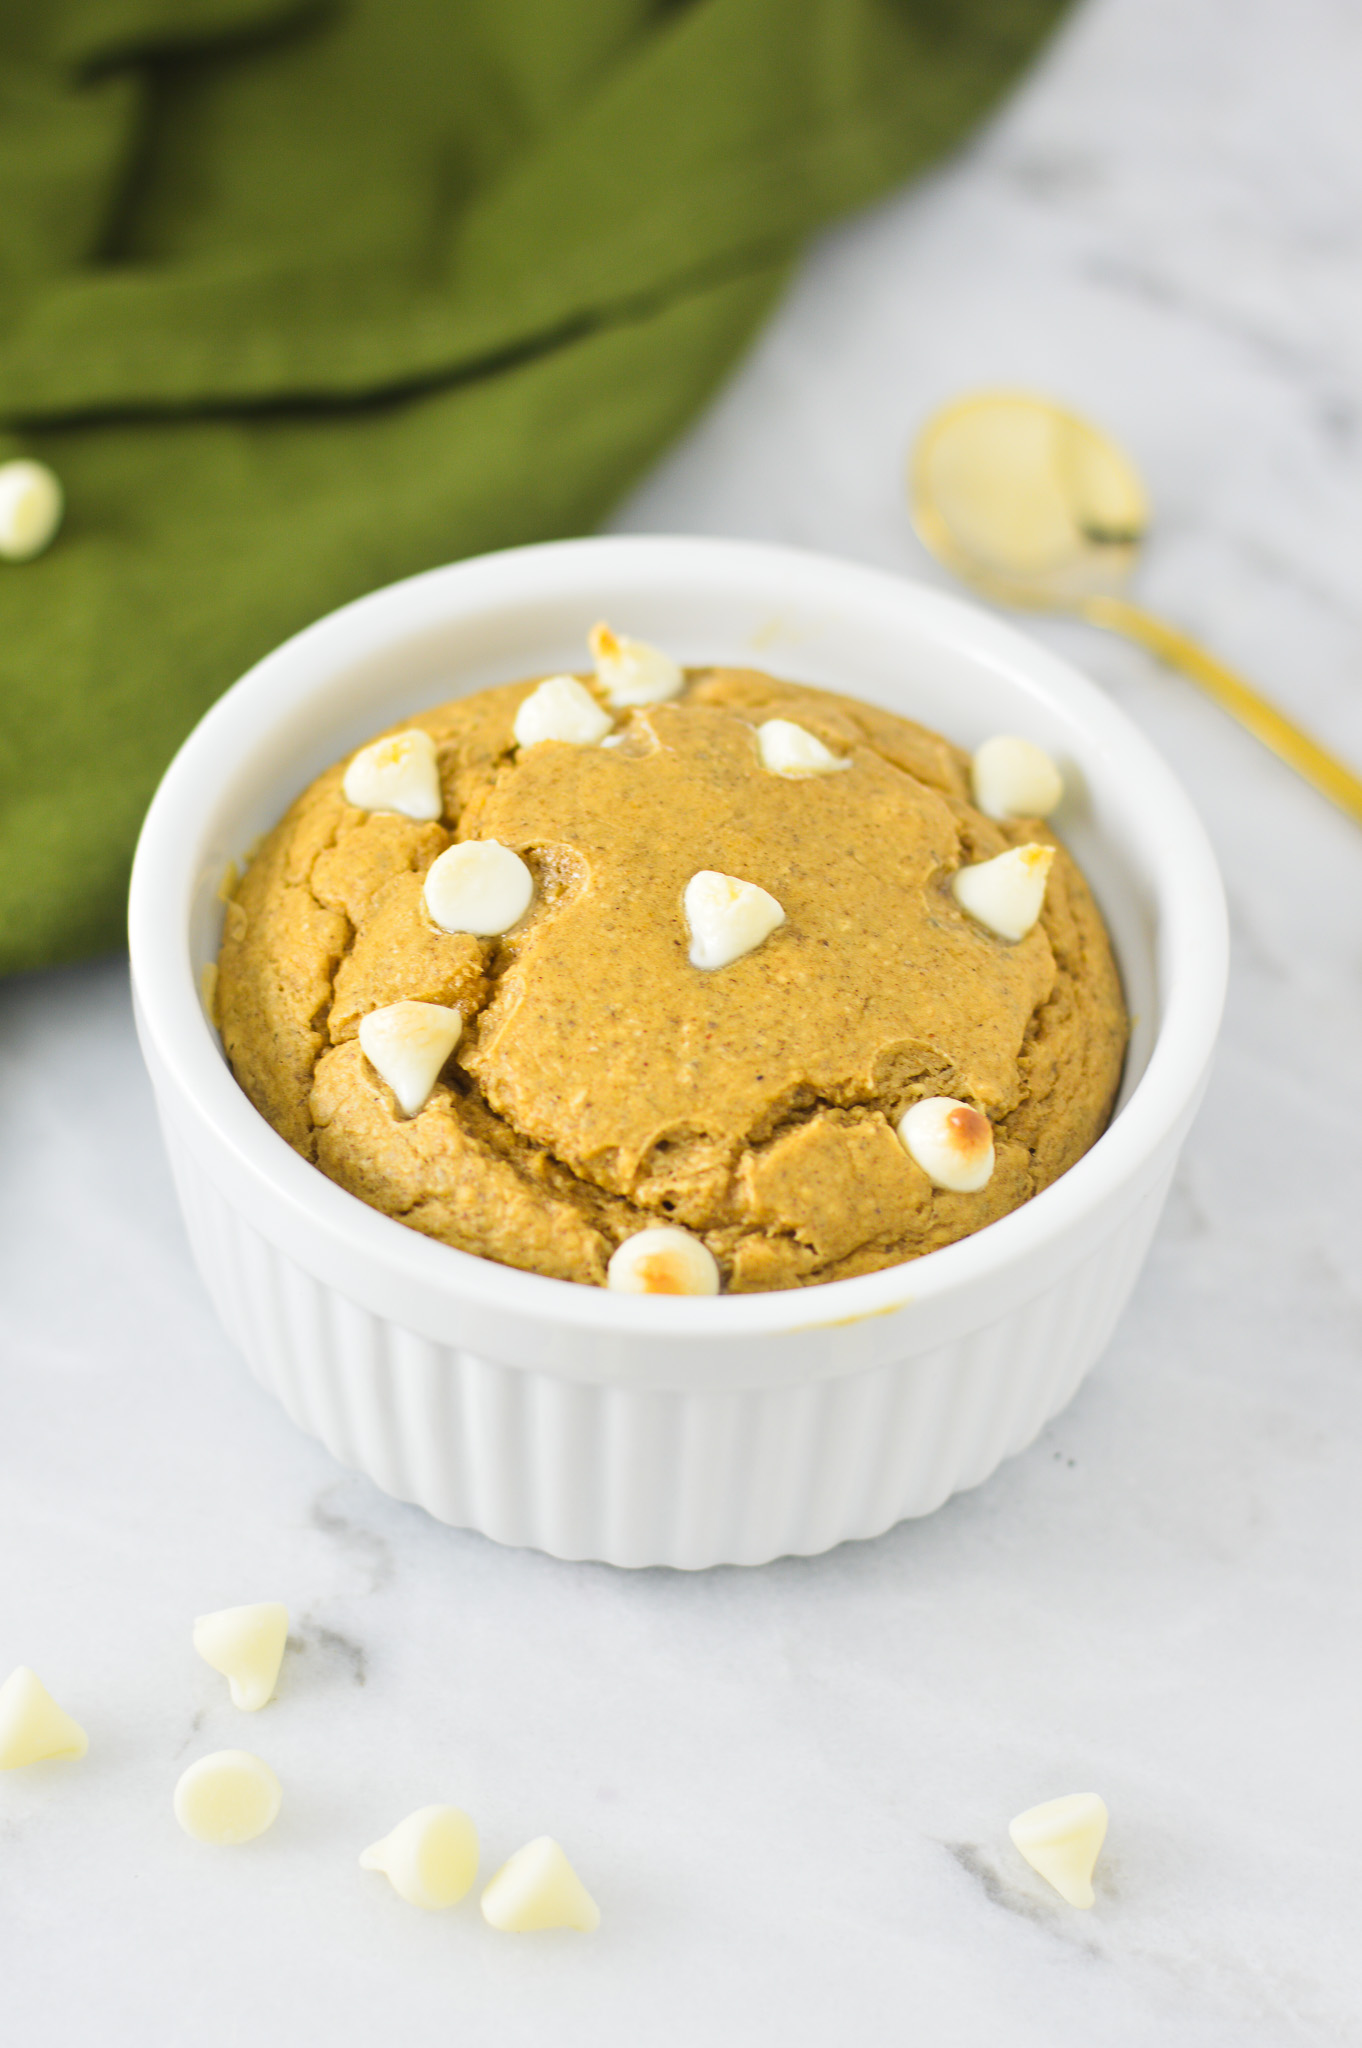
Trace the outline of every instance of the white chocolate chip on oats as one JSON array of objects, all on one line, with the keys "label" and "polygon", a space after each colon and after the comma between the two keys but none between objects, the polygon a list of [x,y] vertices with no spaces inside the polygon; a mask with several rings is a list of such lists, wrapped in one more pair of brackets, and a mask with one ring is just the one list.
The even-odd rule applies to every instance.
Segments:
[{"label": "white chocolate chip on oats", "polygon": [[501,1931],[533,1931],[563,1927],[589,1932],[598,1928],[601,1913],[555,1839],[547,1836],[535,1839],[514,1854],[489,1882],[481,1897],[482,1912],[489,1924]]},{"label": "white chocolate chip on oats", "polygon": [[548,678],[520,703],[513,726],[517,745],[525,748],[550,739],[588,748],[600,744],[615,722],[577,678],[566,674]]},{"label": "white chocolate chip on oats", "polygon": [[267,1830],[278,1816],[282,1795],[278,1778],[263,1760],[241,1750],[224,1750],[201,1758],[184,1772],[175,1787],[174,1813],[184,1831],[198,1841],[219,1846],[243,1844]]},{"label": "white chocolate chip on oats", "polygon": [[726,966],[759,946],[785,919],[785,911],[775,898],[757,885],[716,871],[698,871],[687,884],[683,897],[685,917],[691,938],[689,958],[695,967],[710,970]]},{"label": "white chocolate chip on oats", "polygon": [[52,470],[45,464],[28,459],[16,459],[0,465],[0,559],[23,563],[42,553],[54,538],[62,519],[64,504],[62,485]]},{"label": "white chocolate chip on oats", "polygon": [[1069,1904],[1082,1909],[1092,1908],[1095,1898],[1091,1877],[1108,1828],[1108,1814],[1103,1800],[1096,1794],[1073,1794],[1038,1805],[1015,1818],[1008,1827],[1011,1840],[1022,1856]]},{"label": "white chocolate chip on oats", "polygon": [[201,1003],[206,1019],[215,1030],[219,1028],[217,1001],[219,972],[217,962],[206,962],[200,972],[199,987]]},{"label": "white chocolate chip on oats", "polygon": [[611,1257],[606,1275],[609,1290],[633,1294],[714,1295],[719,1291],[720,1277],[717,1263],[703,1242],[678,1226],[661,1225],[648,1227],[620,1243]]},{"label": "white chocolate chip on oats", "polygon": [[365,1850],[358,1859],[362,1868],[385,1873],[402,1900],[428,1911],[443,1910],[467,1895],[476,1877],[479,1859],[479,1841],[476,1827],[468,1814],[453,1806],[431,1805],[409,1815],[383,1839]]},{"label": "white chocolate chip on oats", "polygon": [[655,704],[676,697],[684,687],[684,672],[672,659],[649,644],[616,634],[603,621],[593,628],[588,639],[597,677],[614,709]]},{"label": "white chocolate chip on oats", "polygon": [[972,756],[972,793],[975,806],[989,816],[1001,820],[1017,817],[1048,817],[1060,802],[1064,791],[1060,772],[1049,755],[1034,743],[1015,736],[999,735],[987,739]]},{"label": "white chocolate chip on oats", "polygon": [[233,1704],[243,1711],[254,1712],[265,1706],[273,1696],[287,1640],[288,1616],[286,1607],[277,1601],[232,1607],[196,1619],[192,1638],[195,1651],[215,1670],[227,1678]]},{"label": "white chocolate chip on oats", "polygon": [[439,855],[427,873],[424,889],[425,904],[436,924],[448,932],[487,936],[501,935],[520,919],[533,897],[533,878],[529,869],[516,853],[495,840],[459,842]]},{"label": "white chocolate chip on oats", "polygon": [[1030,844],[1009,850],[993,859],[961,868],[953,878],[952,889],[958,903],[971,916],[1003,939],[1014,941],[1024,938],[1036,923],[1043,906],[1046,884],[1054,854],[1053,847]]},{"label": "white chocolate chip on oats", "polygon": [[442,816],[443,802],[435,741],[422,729],[410,729],[376,741],[358,751],[347,768],[342,789],[348,803],[363,810],[398,813],[419,822],[434,822]]},{"label": "white chocolate chip on oats", "polygon": [[912,1104],[898,1123],[898,1135],[906,1150],[936,1187],[953,1192],[976,1192],[985,1186],[993,1173],[995,1158],[992,1129],[987,1117],[969,1105],[950,1097],[932,1097]]},{"label": "white chocolate chip on oats", "polygon": [[58,1705],[29,1666],[18,1666],[0,1688],[0,1771],[48,1760],[76,1760],[88,1753],[88,1739],[83,1729]]},{"label": "white chocolate chip on oats", "polygon": [[463,1021],[460,1011],[435,1003],[405,1000],[371,1012],[360,1021],[358,1036],[363,1053],[393,1092],[407,1117],[415,1117],[427,1102],[442,1069],[460,1039]]},{"label": "white chocolate chip on oats", "polygon": [[770,772],[793,779],[834,773],[851,767],[850,761],[833,753],[821,740],[796,723],[782,718],[764,721],[757,729],[760,755],[764,767]]}]

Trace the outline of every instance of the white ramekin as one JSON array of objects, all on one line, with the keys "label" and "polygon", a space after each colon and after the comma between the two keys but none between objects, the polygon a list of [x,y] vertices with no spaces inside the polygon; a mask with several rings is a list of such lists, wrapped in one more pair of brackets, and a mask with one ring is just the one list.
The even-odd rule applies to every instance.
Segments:
[{"label": "white ramekin", "polygon": [[[1099,1355],[1133,1286],[1205,1080],[1222,1009],[1227,947],[1223,894],[1208,842],[1180,787],[1137,730],[1077,672],[991,616],[909,580],[774,546],[687,539],[618,538],[555,543],[467,561],[377,592],[312,626],[261,662],[212,709],[173,761],[145,821],[133,877],[129,923],[138,1027],[196,1261],[224,1322],[261,1382],[342,1461],[448,1522],[565,1557],[694,1568],[815,1552],[929,1511],[1030,1443]],[[513,1271],[442,1246],[368,1208],[295,1155],[239,1092],[199,1001],[200,974],[219,946],[221,874],[321,768],[395,717],[492,683],[582,664],[586,630],[601,616],[689,661],[743,663],[870,698],[971,745],[999,730],[1032,737],[1063,762],[1067,796],[1055,822],[1092,882],[1112,931],[1135,1024],[1118,1116],[1096,1146],[1049,1190],[977,1235],[900,1268],[800,1291],[700,1300],[627,1297]]]}]

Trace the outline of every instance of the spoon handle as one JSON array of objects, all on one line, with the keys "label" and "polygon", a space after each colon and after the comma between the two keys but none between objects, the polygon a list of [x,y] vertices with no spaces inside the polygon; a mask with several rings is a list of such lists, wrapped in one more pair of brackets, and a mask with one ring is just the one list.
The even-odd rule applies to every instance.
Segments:
[{"label": "spoon handle", "polygon": [[1355,820],[1362,825],[1362,778],[1259,693],[1175,627],[1123,599],[1103,594],[1086,599],[1081,608],[1086,619],[1142,643],[1168,664],[1190,677],[1266,746]]}]

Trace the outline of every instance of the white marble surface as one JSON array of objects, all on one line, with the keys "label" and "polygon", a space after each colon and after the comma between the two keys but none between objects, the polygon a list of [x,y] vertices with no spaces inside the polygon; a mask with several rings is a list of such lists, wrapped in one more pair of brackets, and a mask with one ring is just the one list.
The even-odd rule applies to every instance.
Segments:
[{"label": "white marble surface", "polygon": [[[0,1779],[0,2035],[108,2048],[381,2040],[622,2044],[1242,2044],[1362,2041],[1360,1616],[1362,838],[1178,681],[1112,641],[1058,625],[1043,629],[1101,680],[1174,761],[1209,821],[1229,878],[1237,949],[1224,1054],[1145,1278],[1105,1361],[1035,1449],[931,1519],[818,1560],[689,1577],[562,1565],[444,1529],[341,1472],[255,1389],[218,1331],[187,1258],[134,1044],[122,965],[105,963],[0,989],[0,1371],[0,1669],[27,1660],[91,1731],[90,1757]],[[1114,425],[1149,472],[1159,522],[1141,588],[1362,762],[1362,19],[1353,0],[1093,0],[991,132],[929,183],[834,236],[810,260],[786,310],[709,418],[622,512],[621,526],[775,536],[930,575],[901,505],[902,452],[934,402],[981,381],[1049,387]],[[448,1797],[476,1812],[489,1865],[535,1832],[559,1834],[604,1907],[599,1936],[497,1937],[470,1908],[423,1917],[355,1868],[358,1850],[412,1806]],[[250,1850],[210,1853],[178,1834],[169,1793],[194,1754],[243,1741],[271,1759],[286,1785],[278,1827]],[[196,1612],[256,1596],[288,1600],[298,1641],[277,1704],[247,1722],[188,1646]],[[1088,1787],[1105,1794],[1113,1819],[1093,1913],[1066,1910],[1009,1850],[1006,1820],[1033,1800]]]}]

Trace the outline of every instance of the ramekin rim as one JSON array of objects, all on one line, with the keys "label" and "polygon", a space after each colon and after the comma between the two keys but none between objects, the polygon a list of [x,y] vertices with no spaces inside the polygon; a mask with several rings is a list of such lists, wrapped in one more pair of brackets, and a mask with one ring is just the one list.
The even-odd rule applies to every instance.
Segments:
[{"label": "ramekin rim", "polygon": [[[129,902],[130,945],[139,1018],[182,1099],[235,1161],[310,1222],[429,1287],[537,1322],[598,1329],[613,1336],[728,1337],[814,1330],[868,1319],[964,1288],[1037,1255],[1137,1173],[1193,1105],[1208,1068],[1220,1022],[1228,962],[1227,919],[1218,869],[1203,827],[1176,777],[1136,726],[1074,667],[1011,625],[952,594],[862,563],[770,543],[688,536],[629,535],[547,542],[466,559],[381,587],[316,620],[262,657],[210,709],[180,747],[152,801],[139,839]],[[426,1238],[339,1188],[293,1150],[254,1109],[228,1070],[199,1001],[185,940],[190,862],[174,867],[175,835],[190,826],[202,783],[220,781],[233,746],[261,731],[256,707],[301,660],[334,638],[350,657],[382,647],[384,620],[460,585],[487,584],[610,556],[641,563],[662,553],[714,572],[781,568],[836,581],[883,599],[909,594],[919,611],[991,655],[1053,703],[1056,699],[1087,735],[1120,750],[1126,767],[1149,786],[1165,840],[1158,898],[1171,963],[1163,1013],[1146,1069],[1120,1112],[1086,1155],[1041,1193],[978,1233],[904,1264],[807,1288],[699,1299],[631,1297],[504,1266]]]}]

